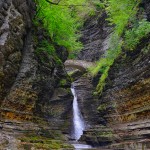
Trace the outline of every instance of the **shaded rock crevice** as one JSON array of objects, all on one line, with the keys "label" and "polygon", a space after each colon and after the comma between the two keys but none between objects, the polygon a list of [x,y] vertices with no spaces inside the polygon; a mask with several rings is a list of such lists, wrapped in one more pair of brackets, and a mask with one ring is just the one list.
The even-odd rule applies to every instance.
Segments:
[{"label": "shaded rock crevice", "polygon": [[82,32],[81,42],[83,43],[84,47],[78,55],[78,59],[83,60],[89,61],[92,62],[99,60],[99,59],[105,52],[108,49],[109,45],[110,35],[112,31],[112,27],[108,24],[108,21],[104,20],[107,18],[107,14],[103,11],[101,13],[97,14],[94,16],[88,19],[87,20],[84,24],[83,28],[81,34]]}]

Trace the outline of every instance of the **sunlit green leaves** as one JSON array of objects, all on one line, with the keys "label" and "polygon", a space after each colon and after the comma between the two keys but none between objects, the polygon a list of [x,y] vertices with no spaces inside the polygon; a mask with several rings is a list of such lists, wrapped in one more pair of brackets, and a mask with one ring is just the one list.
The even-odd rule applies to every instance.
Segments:
[{"label": "sunlit green leaves", "polygon": [[139,42],[140,42],[141,39],[147,36],[150,32],[150,22],[147,21],[143,19],[143,20],[138,23],[139,24],[135,26],[131,29],[126,31],[125,36],[124,48],[127,50],[134,50]]},{"label": "sunlit green leaves", "polygon": [[51,39],[59,45],[62,45],[66,47],[69,51],[76,50],[80,50],[82,47],[82,45],[78,40],[80,36],[78,29],[82,25],[83,21],[82,23],[83,18],[82,18],[85,14],[89,12],[89,5],[88,0],[61,0],[58,5],[53,5],[49,3],[45,0],[36,0],[37,5],[37,9],[36,22],[40,21],[38,20],[42,21],[44,27],[50,35]]},{"label": "sunlit green leaves", "polygon": [[[114,26],[114,30],[111,36],[110,42],[109,44],[109,48],[103,57],[97,62],[97,66],[94,68],[90,68],[90,72],[94,75],[96,75],[99,73],[101,73],[101,78],[100,76],[99,82],[96,89],[99,94],[101,93],[105,85],[106,79],[108,76],[108,72],[110,68],[113,64],[115,60],[120,54],[122,50],[122,46],[124,39],[121,38],[126,29],[126,28],[128,25],[129,21],[133,20],[138,10],[138,7],[137,7],[140,1],[141,0],[104,0],[105,5],[106,7],[106,11],[108,15],[108,19],[107,20],[111,23],[109,24]],[[126,43],[128,43],[128,47],[129,46],[133,48],[135,44],[135,43],[139,42],[139,36],[144,34],[144,26],[141,26],[142,29],[140,34],[134,31],[130,32],[126,32]],[[133,35],[137,37],[134,38]],[[132,33],[135,32],[134,34]]]},{"label": "sunlit green leaves", "polygon": [[109,16],[108,20],[109,20],[111,24],[115,25],[115,29],[118,34],[121,35],[123,33],[124,29],[126,26],[130,18],[134,17],[134,15],[135,15],[137,11],[137,7],[135,7],[139,4],[140,0],[139,1],[137,0],[108,0],[108,4],[106,9]]},{"label": "sunlit green leaves", "polygon": [[78,38],[78,37],[77,33],[76,35],[77,29],[76,21],[71,17],[69,12],[68,7],[63,7],[55,5],[51,5],[44,0],[39,0],[37,3],[38,9],[37,20],[40,19],[43,23],[44,28],[47,30],[52,40],[58,44],[66,47],[70,50],[75,49],[77,49],[81,47],[81,44],[78,42],[76,42]]}]

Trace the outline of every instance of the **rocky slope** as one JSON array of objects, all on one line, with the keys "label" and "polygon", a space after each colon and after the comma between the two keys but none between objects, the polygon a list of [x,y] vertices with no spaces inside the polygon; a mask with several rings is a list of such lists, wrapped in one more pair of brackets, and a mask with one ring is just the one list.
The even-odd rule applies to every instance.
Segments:
[{"label": "rocky slope", "polygon": [[[65,71],[63,63],[67,58],[68,53],[64,47],[51,43],[55,48],[56,52],[50,55],[45,51],[37,51],[40,41],[45,40],[52,42],[41,26],[36,27],[31,23],[35,13],[35,4],[30,0],[1,0],[0,3],[0,107],[0,149],[60,149],[73,149],[67,143],[67,138],[62,134],[67,134],[71,125],[71,120],[72,96],[70,92],[70,79]],[[91,76],[77,72],[74,77],[75,79],[74,86],[76,90],[82,114],[87,122],[87,129],[81,138],[81,140],[95,146],[108,146],[112,148],[135,150],[140,149],[150,149],[150,120],[149,116],[150,112],[150,77],[150,43],[149,36],[141,41],[134,52],[124,52],[124,55],[116,60],[110,70],[105,89],[100,97],[94,95],[94,89],[98,81],[99,76],[93,80]],[[93,61],[97,61],[108,48],[110,35],[112,27],[109,26],[106,20],[107,16],[104,11],[86,21],[82,31],[83,35],[81,39],[85,47],[77,57],[82,60]],[[143,0],[140,6],[144,11],[146,17],[150,22],[150,5],[149,0]],[[79,79],[75,76],[82,76]]]},{"label": "rocky slope", "polygon": [[[150,99],[150,64],[149,59],[150,61],[149,48],[149,36],[147,40],[142,41],[142,44],[138,47],[139,53],[133,54],[128,54],[125,59],[122,58],[115,62],[109,73],[109,83],[107,89],[102,96],[100,100],[103,105],[105,106],[105,111],[109,112],[105,117],[109,124],[114,130],[117,135],[117,143],[123,142],[130,143],[149,143],[149,123]],[[149,148],[149,144],[148,146],[147,148]]]},{"label": "rocky slope", "polygon": [[[105,91],[100,99],[101,104],[106,107],[103,108],[105,109],[101,109],[101,112],[105,111],[109,112],[103,117],[107,120],[108,124],[114,131],[115,136],[116,140],[115,139],[116,145],[121,145],[127,149],[140,149],[141,147],[144,149],[149,149],[149,135],[150,137],[149,130],[149,125],[150,117],[149,119],[150,103],[150,63],[150,55],[149,34],[146,38],[142,39],[134,52],[127,52],[126,57],[118,58],[112,67],[109,73],[108,83]],[[150,13],[149,9],[150,7],[150,3],[147,1],[143,1],[140,6],[145,9],[146,18],[150,21],[149,15]]]},{"label": "rocky slope", "polygon": [[[73,85],[76,91],[81,112],[85,120],[87,125],[85,130],[84,133],[80,139],[81,141],[85,141],[89,144],[95,146],[104,146],[109,144],[112,143],[113,138],[112,137],[112,130],[104,125],[106,125],[106,120],[102,117],[104,116],[99,116],[99,113],[98,108],[100,104],[100,101],[97,95],[94,94],[96,85],[98,80],[97,79],[99,78],[93,79],[93,78],[87,71],[80,69],[80,71],[74,71],[74,73],[71,69],[72,74],[69,73],[73,78],[74,80]],[[82,43],[83,41],[84,47],[78,55],[78,59],[85,60],[85,62],[89,63],[94,62],[100,58],[105,52],[108,49],[110,36],[112,28],[113,27],[109,26],[107,21],[105,20],[107,17],[106,13],[104,11],[99,14],[87,20],[84,25],[82,32],[83,34],[81,38]],[[79,65],[77,60],[73,60],[76,62],[73,64],[70,63],[70,67],[72,65]],[[76,66],[76,68],[82,67],[81,63],[80,66]],[[67,67],[67,71],[69,72],[68,66],[65,67]]]},{"label": "rocky slope", "polygon": [[[62,62],[66,60],[67,53],[66,49],[55,44],[56,53],[52,55],[49,55],[45,52],[37,52],[38,42],[43,39],[49,39],[42,28],[33,26],[32,21],[36,10],[35,5],[32,0],[14,0],[16,1],[8,0],[2,0],[0,3],[0,105],[1,103],[0,112],[1,121],[0,123],[1,141],[0,145],[2,145],[1,149],[8,148],[13,146],[13,149],[17,149],[18,144],[15,143],[19,142],[32,143],[32,138],[34,138],[33,143],[41,143],[45,141],[46,147],[49,147],[50,143],[52,146],[54,141],[47,141],[47,137],[58,140],[65,140],[62,136],[61,131],[68,132],[70,115],[72,102],[72,96],[70,92],[70,79],[66,73]],[[22,137],[25,133],[29,134],[27,139],[18,140],[18,137]],[[64,144],[58,141],[53,144],[59,146],[57,148]],[[42,136],[44,137],[35,139],[36,136]],[[35,144],[29,144],[30,149]],[[26,146],[19,148],[24,150]],[[55,129],[52,134],[50,130]],[[41,139],[41,141],[37,141],[37,139]]]},{"label": "rocky slope", "polygon": [[107,17],[106,13],[103,10],[102,12],[100,11],[94,16],[89,18],[84,24],[84,26],[81,32],[82,33],[81,42],[83,43],[84,47],[78,55],[78,59],[90,61],[90,62],[99,60],[99,59],[105,52],[108,49],[109,45],[109,39],[112,27],[111,28],[108,24],[108,21],[105,20]]},{"label": "rocky slope", "polygon": [[[86,141],[88,143],[96,146],[99,145],[104,146],[109,145],[113,148],[134,150],[141,149],[145,149],[145,150],[150,148],[149,141],[150,143],[150,128],[149,124],[150,120],[149,116],[150,110],[150,47],[149,43],[150,39],[149,34],[147,37],[141,40],[135,51],[131,52],[127,52],[125,51],[122,57],[118,58],[110,69],[106,84],[105,89],[102,94],[99,98],[99,118],[100,122],[93,125],[89,130],[85,131],[81,139]],[[79,54],[79,58],[84,60],[85,59],[91,61],[96,60],[95,53],[92,49],[96,49],[97,55],[100,58],[101,52],[97,52],[97,45],[90,46],[85,42],[85,49]],[[144,18],[145,16],[149,22],[150,20],[150,4],[148,0],[143,0],[140,5],[141,9],[144,9]],[[91,36],[86,35],[82,40],[83,42],[87,39],[88,43]],[[93,80],[93,84],[98,83],[99,77]],[[93,99],[94,99],[92,96],[90,104],[92,111]],[[90,26],[92,21],[88,21],[87,29]],[[110,34],[108,34],[104,39],[108,39]],[[89,32],[95,32],[94,28],[90,28],[92,31]],[[103,29],[103,24],[98,31]],[[87,86],[84,91],[88,90],[88,83]],[[101,38],[100,41],[105,43]],[[98,33],[101,34],[103,35],[103,32]],[[106,33],[110,32],[109,29]],[[103,51],[103,47],[100,47]],[[93,26],[96,27],[95,23]],[[104,24],[105,27],[105,21]]]}]

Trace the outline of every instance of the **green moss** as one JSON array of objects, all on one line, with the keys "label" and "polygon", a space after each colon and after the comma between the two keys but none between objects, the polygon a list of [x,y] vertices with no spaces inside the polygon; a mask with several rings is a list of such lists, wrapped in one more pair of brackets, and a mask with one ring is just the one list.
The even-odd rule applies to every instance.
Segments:
[{"label": "green moss", "polygon": [[[136,37],[137,38],[133,38],[133,34],[126,30],[129,22],[133,21],[133,17],[135,20],[135,16],[138,10],[138,6],[140,2],[140,0],[139,1],[123,0],[107,0],[109,1],[105,1],[106,11],[108,15],[109,16],[107,20],[109,21],[111,25],[114,25],[114,30],[112,34],[110,39],[109,48],[102,58],[98,61],[96,67],[90,68],[89,70],[93,76],[96,76],[98,73],[101,74],[96,90],[97,93],[100,94],[102,93],[105,86],[107,77],[108,77],[108,73],[115,60],[116,59],[117,59],[119,55],[121,55],[123,43],[125,43],[124,40],[126,41],[126,46],[132,47],[135,48],[135,47],[143,35],[145,35],[147,34],[143,31],[147,31],[148,34],[150,30],[146,30],[145,27],[148,26],[147,23],[143,23],[147,25],[141,25],[141,28],[140,26],[138,27],[143,29],[140,32],[139,30],[135,33]],[[125,32],[126,31],[126,40],[124,39],[122,39],[122,37]]]},{"label": "green moss", "polygon": [[65,79],[61,79],[60,82],[60,86],[65,86],[67,84],[67,80]]},{"label": "green moss", "polygon": [[[101,76],[99,80],[98,84],[96,88],[96,92],[99,94],[101,94],[105,86],[107,77],[108,77],[108,73],[110,68],[113,64],[116,58],[120,55],[121,51],[121,45],[122,43],[116,45],[112,45],[115,46],[115,49],[112,49],[108,50],[104,57],[100,59],[97,63],[96,67],[89,68],[90,73],[94,76],[96,76],[99,72],[101,75]],[[112,40],[114,40],[115,37],[118,38],[118,37],[114,36]]]},{"label": "green moss", "polygon": [[143,53],[146,54],[149,52],[150,52],[150,44],[147,45],[149,46],[144,47],[142,50]]},{"label": "green moss", "polygon": [[101,104],[98,108],[97,110],[100,112],[103,111],[105,111],[107,106],[105,105],[107,104]]},{"label": "green moss", "polygon": [[38,45],[38,46],[36,50],[37,53],[39,53],[43,51],[47,52],[49,55],[54,55],[55,54],[55,50],[54,46],[47,41],[48,40],[45,40],[41,41]]},{"label": "green moss", "polygon": [[24,148],[33,147],[37,149],[60,149],[64,148],[72,149],[74,148],[70,145],[64,142],[65,141],[57,140],[53,139],[44,137],[42,136],[38,136],[34,135],[30,136],[28,134],[28,136],[20,138],[21,141],[27,144],[24,145]]},{"label": "green moss", "polygon": [[[41,61],[41,62],[46,63],[44,62],[49,63],[50,66],[52,66],[51,62],[48,60],[48,57],[51,57],[52,60],[56,62],[54,63],[59,66],[63,64],[59,57],[57,55],[55,51],[55,49],[54,45],[47,40],[46,39],[42,41],[41,41],[37,44],[37,48],[35,52],[38,57],[39,55],[39,57]],[[47,54],[47,56],[43,55],[43,52],[46,52]]]},{"label": "green moss", "polygon": [[59,59],[57,55],[55,53],[54,58],[56,65],[58,65],[59,66],[63,64],[63,62]]},{"label": "green moss", "polygon": [[94,91],[93,94],[93,96],[97,96],[98,94],[99,93]]},{"label": "green moss", "polygon": [[1,70],[0,73],[0,80],[1,82],[4,77],[5,76],[3,72]]},{"label": "green moss", "polygon": [[128,50],[132,51],[130,50],[135,50],[136,46],[139,44],[141,39],[146,37],[150,32],[150,22],[149,22],[144,19],[135,24],[133,28],[129,30],[128,29],[125,33],[125,40],[123,45],[124,47],[124,49]]},{"label": "green moss", "polygon": [[111,131],[108,131],[104,132],[100,132],[99,135],[100,137],[111,138],[113,137],[113,133]]}]

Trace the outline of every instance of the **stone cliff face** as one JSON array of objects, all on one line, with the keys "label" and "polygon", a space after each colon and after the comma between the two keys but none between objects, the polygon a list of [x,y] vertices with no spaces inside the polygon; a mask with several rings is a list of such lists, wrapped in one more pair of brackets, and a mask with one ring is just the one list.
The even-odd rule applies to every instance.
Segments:
[{"label": "stone cliff face", "polygon": [[[76,91],[80,108],[82,114],[86,122],[87,126],[87,127],[80,139],[81,141],[85,141],[89,144],[93,145],[94,146],[102,146],[110,144],[112,142],[111,129],[105,126],[106,124],[106,120],[99,113],[98,108],[101,103],[97,95],[94,94],[95,90],[95,85],[97,84],[97,80],[93,79],[91,75],[85,72],[83,76],[82,73],[76,73],[72,75],[75,80],[73,83],[74,86]],[[108,49],[110,36],[112,28],[113,27],[109,26],[107,21],[105,20],[107,17],[106,13],[103,11],[102,13],[91,18],[86,21],[83,28],[82,32],[83,34],[81,38],[81,40],[83,43],[84,47],[78,55],[78,59],[85,60],[91,62],[95,62],[95,61],[100,59],[107,49]],[[102,113],[105,114],[106,112]],[[78,79],[76,78],[79,77]]]},{"label": "stone cliff face", "polygon": [[[110,36],[112,28],[108,25],[108,21],[105,20],[107,17],[106,13],[103,10],[101,13],[99,12],[94,16],[86,20],[83,27],[82,32],[81,42],[83,43],[84,47],[78,55],[78,60],[83,60],[91,62],[95,62],[95,61],[100,59],[107,49],[108,49]],[[91,76],[91,75],[85,73],[81,78],[77,79],[75,78],[74,86],[76,90],[81,109],[81,110],[86,121],[89,126],[92,125],[97,124],[102,121],[103,122],[98,116],[98,112],[97,108],[99,104],[99,102],[98,97],[93,95],[95,89],[95,85],[93,85],[93,80]],[[80,77],[82,74],[77,73],[76,75]]]},{"label": "stone cliff face", "polygon": [[19,71],[20,64],[22,57],[22,51],[24,44],[23,39],[24,41],[25,36],[27,33],[27,28],[31,28],[31,23],[32,15],[29,13],[32,13],[32,6],[34,5],[27,6],[27,2],[19,1],[12,2],[11,0],[4,1],[2,0],[0,3],[0,9],[1,7],[0,16],[0,62],[1,66],[0,67],[0,80],[1,78],[0,88],[1,102],[7,94],[11,86],[12,86]]},{"label": "stone cliff face", "polygon": [[98,107],[98,101],[97,97],[94,97],[93,94],[94,90],[94,86],[92,84],[92,80],[91,76],[87,75],[85,75],[81,77],[73,83],[74,86],[77,93],[77,95],[79,103],[80,109],[87,124],[87,128],[88,127],[99,122],[97,107]]},{"label": "stone cliff face", "polygon": [[[149,116],[150,112],[150,44],[149,46],[150,39],[149,34],[146,38],[142,39],[134,52],[124,52],[121,57],[116,60],[110,70],[105,89],[98,101],[99,105],[99,117],[100,125],[98,122],[89,129],[85,131],[81,139],[93,145],[102,145],[100,146],[111,145],[115,148],[130,149],[135,149],[133,150],[142,149],[148,149],[150,148],[149,144],[150,140],[149,138],[150,134],[149,126],[150,128],[150,120]],[[85,44],[85,49],[79,54],[79,59],[84,59],[92,61],[95,60],[95,54],[91,53],[92,49],[97,49],[96,45],[86,48],[87,44]],[[150,19],[150,5],[149,1],[145,0],[139,5],[145,10],[145,16],[149,22]],[[91,107],[92,109],[93,99],[95,98],[91,98]],[[110,38],[108,33],[105,38],[106,39]],[[95,86],[96,79],[94,79],[93,83]],[[97,51],[95,51],[99,53],[98,57],[102,54]],[[92,27],[90,32],[94,32]],[[84,38],[89,39],[89,35]],[[89,86],[85,88],[85,91],[89,88]],[[104,42],[103,39],[99,41]],[[97,76],[97,83],[99,79]],[[110,32],[110,30],[107,31]]]},{"label": "stone cliff face", "polygon": [[[100,100],[101,104],[105,106],[104,110],[101,110],[103,112],[105,109],[108,112],[104,117],[112,128],[114,129],[114,132],[117,136],[117,140],[116,138],[117,143],[134,143],[134,146],[138,146],[139,143],[145,143],[143,144],[149,143],[149,124],[150,120],[149,116],[150,110],[150,72],[150,61],[149,63],[150,58],[149,51],[150,53],[149,44],[149,36],[148,39],[144,39],[137,49],[139,52],[135,54],[133,53],[128,54],[125,59],[122,58],[115,62],[109,73],[109,83],[106,90],[103,94]],[[149,145],[146,146],[149,148]]]},{"label": "stone cliff face", "polygon": [[[0,3],[0,107],[0,149],[42,149],[67,149],[66,139],[61,133],[67,134],[71,125],[71,119],[72,97],[70,91],[70,79],[65,71],[63,63],[67,58],[68,54],[65,48],[53,43],[56,51],[54,55],[50,55],[45,51],[36,51],[39,45],[39,41],[45,39],[49,42],[52,42],[46,34],[42,27],[36,27],[31,23],[35,13],[35,4],[30,0],[1,0]],[[98,82],[99,76],[92,81],[92,77],[86,74],[79,73],[80,79],[75,78],[74,86],[76,90],[81,110],[82,113],[88,125],[86,130],[80,139],[95,146],[102,146],[111,145],[111,147],[129,149],[140,149],[149,148],[150,126],[150,77],[150,43],[149,36],[142,40],[134,52],[124,52],[124,55],[116,60],[110,70],[105,89],[101,97],[94,96],[94,92],[95,84]],[[84,43],[84,48],[78,56],[80,60],[97,61],[108,48],[111,28],[105,20],[107,16],[104,12],[97,16],[93,17],[87,20],[82,31],[83,35],[80,40]],[[150,22],[150,5],[149,0],[143,0],[140,7],[144,8],[147,19]]]},{"label": "stone cliff face", "polygon": [[[70,91],[70,79],[66,73],[62,62],[67,58],[67,50],[63,47],[59,46],[55,44],[56,51],[55,55],[50,55],[45,52],[35,52],[38,46],[38,42],[43,38],[48,40],[49,39],[44,32],[45,32],[42,28],[33,26],[32,21],[36,10],[35,5],[31,0],[18,0],[14,1],[10,0],[5,1],[1,0],[0,3],[0,100],[1,108],[0,106],[1,122],[1,134],[2,142],[0,145],[4,145],[4,149],[9,147],[14,144],[10,139],[15,139],[14,134],[19,135],[19,133],[14,131],[19,130],[22,132],[28,132],[30,129],[37,137],[37,133],[43,129],[48,127],[48,124],[45,122],[49,122],[51,128],[55,127],[61,129],[66,132],[66,128],[69,128],[69,124],[67,123],[69,118],[69,113],[71,112],[72,98]],[[40,135],[46,135],[42,131]],[[38,126],[35,130],[34,126]],[[8,144],[3,144],[8,141]],[[13,128],[11,129],[9,133],[9,128]],[[54,139],[56,137],[50,136]],[[17,149],[16,146],[12,148]],[[34,40],[37,39],[37,42]],[[61,52],[59,51],[61,48]],[[6,125],[10,124],[10,126]],[[49,128],[47,131],[51,129]],[[51,130],[49,133],[51,134]],[[35,122],[36,124],[32,123]],[[61,135],[60,133],[57,134]]]},{"label": "stone cliff face", "polygon": [[105,12],[100,12],[93,17],[87,20],[84,24],[84,26],[81,33],[82,33],[81,42],[83,43],[84,47],[78,55],[78,59],[90,61],[95,61],[99,60],[99,59],[105,52],[108,49],[109,45],[109,39],[111,31],[112,28],[108,25],[108,21],[104,20],[108,17],[107,16]]},{"label": "stone cliff face", "polygon": [[[115,140],[116,145],[122,145],[119,147],[125,147],[125,149],[137,149],[143,147],[143,149],[149,149],[149,124],[150,120],[149,116],[150,110],[150,70],[150,55],[149,34],[146,38],[142,39],[134,52],[130,52],[126,53],[126,57],[118,58],[114,64],[111,68],[107,82],[106,90],[105,91],[100,99],[100,103],[104,106],[101,112],[107,112],[104,116],[105,120],[107,120],[108,125],[114,130]],[[147,19],[148,20],[150,19],[149,16],[150,12],[149,9],[150,3],[147,1],[143,1],[140,6],[144,8]]]}]

